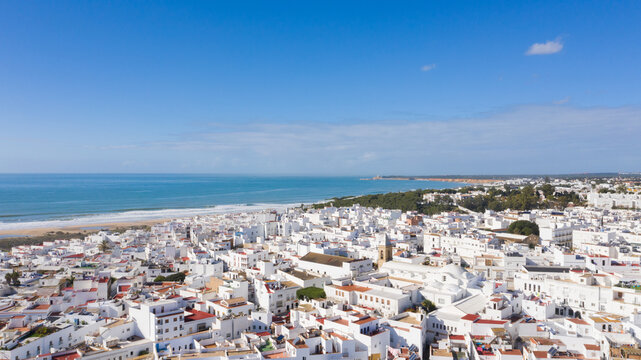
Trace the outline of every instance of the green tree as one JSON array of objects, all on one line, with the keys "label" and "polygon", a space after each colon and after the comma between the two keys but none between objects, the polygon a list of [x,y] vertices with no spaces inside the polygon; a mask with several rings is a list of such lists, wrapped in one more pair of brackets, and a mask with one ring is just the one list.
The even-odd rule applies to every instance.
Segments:
[{"label": "green tree", "polygon": [[181,282],[181,283],[185,280],[186,276],[186,274],[182,272],[180,272],[168,276],[166,277],[166,281]]},{"label": "green tree", "polygon": [[52,328],[44,326],[39,326],[31,335],[31,337],[43,337],[53,333],[56,331],[54,328]]},{"label": "green tree", "polygon": [[186,277],[186,274],[182,272],[178,272],[180,273],[177,273],[166,276],[158,275],[154,280],[154,282],[161,282],[165,281],[174,282],[180,282],[182,283]]},{"label": "green tree", "polygon": [[423,204],[419,204],[418,211],[424,214],[429,215],[439,214],[443,212],[451,211],[457,208],[454,203],[451,197],[447,195],[443,195],[441,196],[437,196],[434,201],[427,203]]},{"label": "green tree", "polygon": [[61,290],[68,287],[72,287],[75,280],[75,278],[73,275],[69,277],[62,279],[59,284],[59,289]]},{"label": "green tree", "polygon": [[555,192],[555,188],[553,185],[549,184],[545,184],[541,186],[540,189],[543,193],[546,198],[551,197]]},{"label": "green tree", "polygon": [[325,298],[326,296],[324,289],[315,287],[310,287],[304,288],[297,290],[296,295],[297,295],[297,299],[301,300],[303,299],[307,300],[312,299]]},{"label": "green tree", "polygon": [[421,303],[421,307],[428,313],[433,311],[437,308],[435,304],[431,301],[427,299],[426,299]]},{"label": "green tree", "polygon": [[5,274],[5,279],[8,285],[17,286],[21,285],[19,279],[21,275],[18,271],[15,270],[10,273]]},{"label": "green tree", "polygon": [[512,209],[519,210],[530,210],[537,207],[539,199],[534,190],[532,186],[528,185],[519,190],[514,190],[508,197],[508,207]]},{"label": "green tree", "polygon": [[533,222],[525,220],[519,220],[510,224],[507,230],[509,233],[529,236],[530,235],[539,235],[539,228],[537,224]]},{"label": "green tree", "polygon": [[110,248],[110,246],[109,242],[105,239],[106,240],[103,240],[99,246],[99,249],[101,253],[103,253],[107,252]]}]

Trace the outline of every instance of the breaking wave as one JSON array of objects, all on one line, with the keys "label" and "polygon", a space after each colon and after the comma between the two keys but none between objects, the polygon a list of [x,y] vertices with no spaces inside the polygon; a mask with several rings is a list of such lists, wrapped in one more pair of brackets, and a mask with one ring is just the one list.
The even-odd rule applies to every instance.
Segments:
[{"label": "breaking wave", "polygon": [[77,216],[72,218],[37,221],[13,222],[0,222],[0,231],[9,230],[16,230],[40,228],[59,228],[76,226],[106,224],[120,223],[179,218],[184,218],[203,215],[244,212],[251,212],[269,209],[280,210],[293,207],[300,206],[300,203],[292,204],[264,204],[259,203],[255,204],[221,205],[211,207],[193,208],[170,209],[126,211],[100,214]]}]

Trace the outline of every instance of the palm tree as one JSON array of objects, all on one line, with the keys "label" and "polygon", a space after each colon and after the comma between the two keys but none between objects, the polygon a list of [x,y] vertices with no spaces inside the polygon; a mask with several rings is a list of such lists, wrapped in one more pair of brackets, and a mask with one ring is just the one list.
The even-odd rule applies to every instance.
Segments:
[{"label": "palm tree", "polygon": [[107,252],[110,248],[110,246],[109,242],[105,239],[106,240],[103,240],[99,246],[99,250],[103,253]]}]

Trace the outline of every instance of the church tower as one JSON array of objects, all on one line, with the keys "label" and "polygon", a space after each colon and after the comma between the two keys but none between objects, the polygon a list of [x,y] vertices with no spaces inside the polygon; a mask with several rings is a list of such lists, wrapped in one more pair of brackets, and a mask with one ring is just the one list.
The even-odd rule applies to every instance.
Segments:
[{"label": "church tower", "polygon": [[384,263],[392,260],[393,246],[390,240],[388,235],[384,233],[380,234],[377,234],[378,242],[379,243],[378,248],[378,261],[377,263],[379,270]]}]

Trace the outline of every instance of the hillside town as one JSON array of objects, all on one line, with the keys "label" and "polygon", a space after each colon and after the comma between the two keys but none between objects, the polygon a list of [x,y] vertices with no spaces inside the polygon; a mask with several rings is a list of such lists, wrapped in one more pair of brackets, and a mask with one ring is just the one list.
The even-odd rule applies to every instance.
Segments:
[{"label": "hillside town", "polygon": [[[522,178],[480,185],[468,192],[426,193],[423,200],[428,203],[447,195],[459,208],[435,214],[360,206],[315,208],[308,207],[202,216],[164,222],[142,229],[119,232],[100,231],[80,239],[47,241],[41,244],[16,246],[0,255],[0,359],[14,360],[133,359],[257,359],[336,360],[340,359],[527,360],[556,359],[641,359],[641,193],[638,184],[612,181]],[[540,186],[549,182],[553,194],[575,192],[582,202],[570,203],[564,208],[538,208],[529,210],[473,211],[460,205],[463,198],[478,195],[497,187],[535,187],[536,196],[546,197]],[[514,231],[514,224],[531,224],[530,233]]]}]

